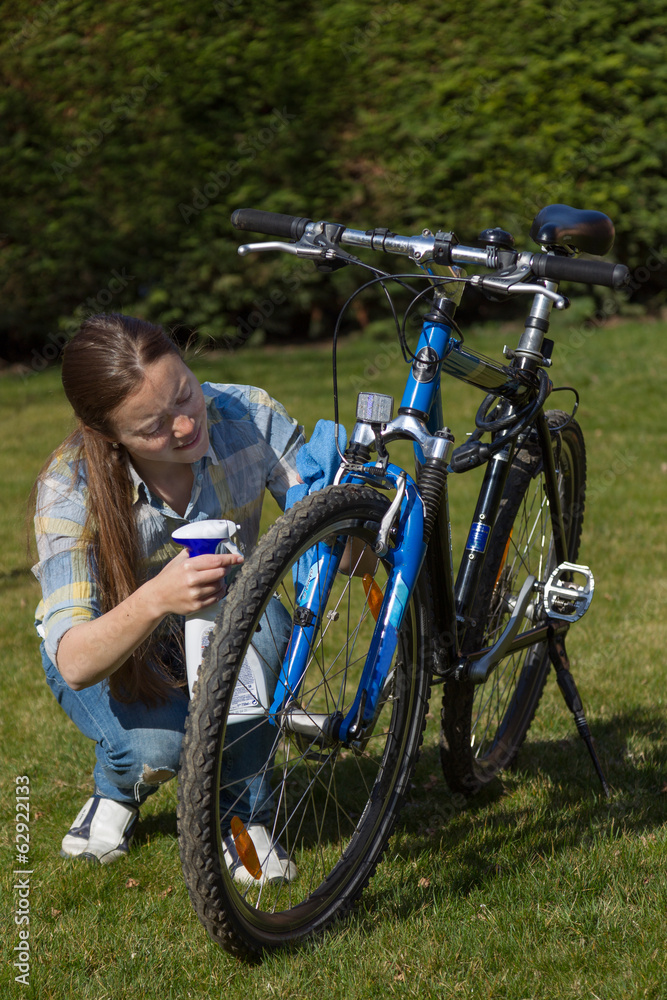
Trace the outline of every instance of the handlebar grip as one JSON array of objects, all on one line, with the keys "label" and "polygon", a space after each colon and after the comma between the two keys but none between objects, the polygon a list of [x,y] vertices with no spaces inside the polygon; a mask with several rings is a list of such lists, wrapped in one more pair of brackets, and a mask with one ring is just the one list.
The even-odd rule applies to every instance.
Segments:
[{"label": "handlebar grip", "polygon": [[567,280],[587,284],[596,284],[618,289],[627,284],[630,278],[630,271],[625,265],[612,263],[605,261],[572,258],[549,254],[535,253],[532,258],[531,269],[536,276],[548,278],[555,280]]},{"label": "handlebar grip", "polygon": [[298,240],[303,234],[306,227],[312,220],[289,215],[253,209],[236,209],[231,216],[231,222],[236,229],[255,232]]}]

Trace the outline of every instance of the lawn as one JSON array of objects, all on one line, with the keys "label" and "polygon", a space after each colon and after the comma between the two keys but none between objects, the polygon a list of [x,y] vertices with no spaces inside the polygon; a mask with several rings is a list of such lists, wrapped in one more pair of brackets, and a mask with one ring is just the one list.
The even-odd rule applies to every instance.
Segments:
[{"label": "lawn", "polygon": [[[630,322],[585,328],[566,315],[555,326],[555,385],[575,383],[583,398],[578,415],[588,444],[589,494],[580,559],[596,571],[596,594],[591,610],[572,633],[568,648],[601,759],[613,789],[611,800],[603,800],[587,754],[552,677],[516,768],[467,805],[449,794],[440,771],[437,749],[439,694],[434,688],[427,738],[410,799],[385,858],[352,919],[311,944],[248,968],[211,944],[190,907],[180,871],[175,817],[176,783],[166,786],[146,804],[131,857],[104,869],[59,859],[59,841],[89,792],[94,751],[57,706],[42,677],[32,616],[39,597],[26,549],[24,514],[29,488],[42,462],[71,426],[56,369],[27,376],[6,373],[0,380],[2,550],[0,554],[2,668],[1,683],[3,949],[1,996],[93,1000],[247,997],[311,998],[326,990],[336,997],[540,998],[618,1000],[667,997],[664,915],[667,909],[667,674],[665,615],[667,600],[665,397],[663,388],[666,324]],[[318,416],[332,416],[330,352],[319,345],[280,349],[255,348],[192,362],[201,380],[247,382],[265,386],[311,431]],[[400,395],[405,371],[391,340],[351,338],[340,348],[339,373],[343,421],[351,428],[356,390],[366,388]],[[471,427],[480,395],[463,384],[447,381],[443,393],[445,411],[459,443]],[[455,551],[460,552],[474,497],[475,475],[450,479]],[[15,778],[30,778],[29,866],[16,862]],[[513,333],[490,327],[467,334],[470,345],[496,358]],[[29,928],[30,985],[14,983],[21,929]],[[13,922],[21,899],[28,900],[30,925]],[[571,395],[554,395],[552,405],[568,409]],[[273,503],[266,505],[265,526],[277,514]],[[29,893],[16,888],[19,878],[29,882]]]}]

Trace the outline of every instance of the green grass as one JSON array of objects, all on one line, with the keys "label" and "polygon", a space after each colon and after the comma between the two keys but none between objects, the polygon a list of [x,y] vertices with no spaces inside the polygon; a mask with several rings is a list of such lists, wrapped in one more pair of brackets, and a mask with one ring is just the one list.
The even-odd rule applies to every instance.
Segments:
[{"label": "green grass", "polygon": [[[565,316],[558,319],[554,372],[557,385],[573,381],[583,394],[579,417],[587,437],[590,493],[580,558],[596,571],[596,600],[568,641],[572,664],[613,792],[610,803],[601,798],[592,768],[552,678],[516,768],[470,804],[451,796],[441,775],[436,747],[438,696],[434,694],[426,743],[411,795],[385,859],[353,918],[313,944],[247,968],[210,943],[190,907],[180,871],[175,818],[176,784],[164,787],[143,809],[139,835],[130,858],[107,868],[91,868],[58,858],[59,841],[90,789],[93,749],[64,716],[42,679],[32,621],[39,594],[25,550],[24,509],[29,487],[43,460],[69,429],[69,417],[56,372],[0,379],[2,490],[0,572],[2,799],[1,859],[3,939],[2,996],[97,1000],[133,998],[313,997],[328,990],[332,996],[474,998],[664,998],[667,994],[664,918],[667,907],[667,675],[664,620],[667,603],[665,400],[663,387],[665,324],[628,323],[582,335]],[[200,377],[263,385],[311,430],[318,416],[332,414],[329,350],[307,347],[288,350],[250,350],[194,365]],[[19,928],[14,924],[14,778],[26,773],[31,781],[30,987],[14,984],[12,963]],[[344,343],[339,361],[343,419],[350,429],[358,383],[399,396],[404,373],[391,344],[361,338]],[[443,405],[459,442],[471,426],[479,395],[460,383],[446,383]],[[450,485],[455,547],[459,552],[475,490],[473,477],[454,477]],[[469,343],[494,357],[515,334],[491,329],[469,334]],[[553,396],[553,405],[568,407],[568,394]],[[267,505],[266,524],[276,509]]]}]

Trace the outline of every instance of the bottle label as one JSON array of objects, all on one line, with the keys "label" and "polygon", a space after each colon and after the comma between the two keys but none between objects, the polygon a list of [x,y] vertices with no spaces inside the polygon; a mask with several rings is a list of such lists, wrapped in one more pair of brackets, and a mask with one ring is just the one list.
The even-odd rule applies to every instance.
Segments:
[{"label": "bottle label", "polygon": [[201,645],[201,653],[203,657],[204,650],[209,646],[210,642],[210,636],[215,626],[215,623],[211,623],[210,626],[204,628],[201,633],[200,643]]},{"label": "bottle label", "polygon": [[246,714],[260,707],[260,702],[258,696],[257,684],[252,670],[246,658],[242,663],[237,682],[233,695],[230,710],[230,714]]}]

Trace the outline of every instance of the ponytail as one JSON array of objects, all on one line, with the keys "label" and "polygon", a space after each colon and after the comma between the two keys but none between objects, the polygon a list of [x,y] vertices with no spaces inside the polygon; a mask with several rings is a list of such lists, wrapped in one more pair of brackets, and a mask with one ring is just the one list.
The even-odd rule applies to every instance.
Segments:
[{"label": "ponytail", "polygon": [[[49,459],[43,468],[33,490],[33,498],[39,483],[56,456],[64,452],[71,455],[87,486],[87,518],[81,543],[86,549],[89,571],[97,586],[102,614],[107,613],[135,592],[143,581],[139,577],[141,553],[133,505],[133,486],[129,470],[129,460],[125,447],[111,441],[110,415],[143,381],[146,367],[169,352],[181,353],[160,328],[144,321],[113,314],[88,318],[65,349],[63,360],[63,386],[78,418],[78,428]],[[165,656],[165,641],[173,648],[175,639],[182,652],[182,640],[173,627],[161,641],[152,634],[108,680],[111,696],[123,702],[143,701],[148,705],[164,700],[169,690],[181,683],[170,675]]]}]

